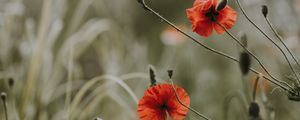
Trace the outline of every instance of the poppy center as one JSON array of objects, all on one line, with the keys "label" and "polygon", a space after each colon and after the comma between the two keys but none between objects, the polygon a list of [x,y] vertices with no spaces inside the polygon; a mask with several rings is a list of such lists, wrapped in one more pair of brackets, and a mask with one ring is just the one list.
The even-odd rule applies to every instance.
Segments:
[{"label": "poppy center", "polygon": [[160,109],[163,110],[167,110],[168,108],[169,107],[165,104],[164,104],[160,106]]},{"label": "poppy center", "polygon": [[216,21],[216,17],[219,15],[218,11],[215,11],[217,10],[213,7],[215,6],[211,6],[207,13],[204,15],[207,17],[212,21],[215,22]]}]

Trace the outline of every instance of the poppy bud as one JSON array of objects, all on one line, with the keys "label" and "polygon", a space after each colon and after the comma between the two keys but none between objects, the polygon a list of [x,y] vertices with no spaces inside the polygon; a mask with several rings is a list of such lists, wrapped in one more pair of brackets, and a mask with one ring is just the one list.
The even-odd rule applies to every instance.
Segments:
[{"label": "poppy bud", "polygon": [[222,10],[226,7],[227,3],[227,0],[222,0],[218,5],[216,9],[217,11],[221,11]]},{"label": "poppy bud", "polygon": [[249,72],[250,66],[251,64],[251,60],[250,55],[246,52],[242,52],[240,55],[240,63],[239,64],[242,74],[245,75]]},{"label": "poppy bud", "polygon": [[8,78],[8,84],[11,89],[14,85],[14,79],[12,78]]},{"label": "poppy bud", "polygon": [[2,100],[5,101],[7,96],[8,95],[4,92],[1,92],[1,96],[0,94]]},{"label": "poppy bud", "polygon": [[249,116],[253,118],[259,118],[259,114],[260,110],[259,106],[256,102],[252,102],[250,103],[249,112]]},{"label": "poppy bud", "polygon": [[173,74],[173,70],[168,70],[168,75],[170,79],[172,78]]},{"label": "poppy bud", "polygon": [[241,39],[240,37],[242,44],[246,47],[248,47],[247,39],[247,35],[244,33],[242,33],[241,35]]},{"label": "poppy bud", "polygon": [[265,18],[266,16],[267,18],[268,11],[268,7],[265,5],[263,5],[262,8],[262,12]]},{"label": "poppy bud", "polygon": [[155,86],[156,84],[155,74],[152,66],[149,67],[150,81],[151,85],[149,86]]}]

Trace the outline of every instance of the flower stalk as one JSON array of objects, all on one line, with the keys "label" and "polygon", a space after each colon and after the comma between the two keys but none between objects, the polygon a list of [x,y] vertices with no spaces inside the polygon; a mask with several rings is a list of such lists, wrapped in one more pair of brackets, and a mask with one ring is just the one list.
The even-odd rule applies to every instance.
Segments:
[{"label": "flower stalk", "polygon": [[253,88],[253,93],[252,96],[254,102],[256,98],[256,94],[258,83],[261,77],[261,74],[258,74],[255,80],[255,82]]},{"label": "flower stalk", "polygon": [[[261,28],[252,21],[246,13],[242,6],[241,5],[240,1],[239,0],[235,0],[238,6],[238,7],[242,12],[242,13],[251,24],[258,30],[271,42],[278,48],[283,55],[286,60],[287,61],[289,66],[293,73],[293,75],[294,73],[297,79],[298,83],[299,84],[300,84],[300,80],[297,74],[291,64],[289,60],[283,50],[279,45],[275,43],[275,41],[268,36]],[[268,11],[269,10],[265,7],[264,6],[262,10],[264,17],[265,15],[265,19],[266,18]]]},{"label": "flower stalk", "polygon": [[[171,26],[179,32],[181,33],[192,40],[192,41],[210,51],[221,56],[229,59],[235,62],[239,63],[240,61],[236,58],[222,52],[212,48],[200,42],[195,38],[190,35],[182,30],[174,24],[162,16],[157,12],[151,8],[146,4],[144,0],[138,0],[146,10],[150,11],[152,13],[160,19],[165,22],[169,25]],[[289,92],[289,93],[293,93],[296,94],[294,90],[290,89],[291,87],[285,83],[283,83],[276,79],[267,77],[268,76],[263,75],[262,77],[265,79],[278,86],[282,89]],[[252,68],[250,68],[251,71],[257,74],[259,73],[261,73],[256,70]],[[286,85],[281,85],[284,84]]]},{"label": "flower stalk", "polygon": [[[295,56],[283,41],[282,37],[280,36],[271,23],[268,17],[266,16],[264,17],[268,25],[271,29],[277,38],[283,45],[288,52],[292,57],[293,59],[296,63],[299,68],[300,68],[300,65],[296,57]],[[266,8],[267,10],[267,6],[265,6]]]},{"label": "flower stalk", "polygon": [[[287,91],[293,93],[295,93],[295,91],[294,91],[292,86],[291,86],[287,83],[283,81],[281,81],[274,77],[267,69],[257,56],[255,55],[242,43],[232,34],[222,25],[219,22],[218,24],[219,26],[223,28],[230,37],[236,42],[250,55],[255,59],[266,73],[274,80],[275,80],[278,86],[285,89]],[[285,86],[281,85],[284,84],[288,87],[290,88],[286,88]],[[280,82],[281,84],[279,84]]]}]

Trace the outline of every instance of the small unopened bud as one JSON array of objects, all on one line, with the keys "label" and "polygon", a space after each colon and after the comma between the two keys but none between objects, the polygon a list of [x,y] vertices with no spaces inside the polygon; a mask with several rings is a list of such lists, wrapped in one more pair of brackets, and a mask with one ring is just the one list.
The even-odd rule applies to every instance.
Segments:
[{"label": "small unopened bud", "polygon": [[170,79],[172,78],[173,74],[173,70],[168,70],[168,75]]},{"label": "small unopened bud", "polygon": [[4,92],[1,92],[1,96],[0,94],[2,100],[5,101],[7,96],[8,95]]},{"label": "small unopened bud", "polygon": [[256,102],[252,102],[250,103],[249,112],[249,116],[253,118],[259,118],[259,114],[260,110],[259,106]]},{"label": "small unopened bud", "polygon": [[216,10],[219,11],[223,10],[226,6],[227,4],[227,0],[221,0],[221,1],[217,6]]},{"label": "small unopened bud", "polygon": [[268,11],[268,7],[265,5],[263,5],[262,8],[262,14],[265,16],[263,17],[267,17]]},{"label": "small unopened bud", "polygon": [[15,82],[13,78],[8,78],[8,84],[11,89],[14,85],[14,81]]},{"label": "small unopened bud", "polygon": [[240,55],[240,64],[239,62],[240,69],[243,75],[244,75],[248,74],[250,67],[251,63],[251,59],[249,54],[246,52],[242,52]]},{"label": "small unopened bud", "polygon": [[150,65],[149,68],[150,80],[151,86],[150,84],[151,87],[156,85],[155,73],[153,69],[153,66]]},{"label": "small unopened bud", "polygon": [[245,33],[242,33],[240,37],[241,41],[242,44],[246,47],[248,47],[247,36]]}]

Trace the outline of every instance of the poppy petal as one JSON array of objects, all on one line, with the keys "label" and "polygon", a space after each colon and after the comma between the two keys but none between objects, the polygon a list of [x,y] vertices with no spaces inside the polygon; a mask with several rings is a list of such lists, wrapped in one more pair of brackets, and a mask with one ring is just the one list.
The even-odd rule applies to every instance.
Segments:
[{"label": "poppy petal", "polygon": [[202,21],[204,22],[200,22],[196,23],[197,24],[193,27],[193,31],[204,37],[208,37],[212,34],[213,30],[213,26],[212,22],[208,21]]},{"label": "poppy petal", "polygon": [[214,26],[215,31],[219,34],[223,34],[225,31],[222,27],[217,24],[212,25]]},{"label": "poppy petal", "polygon": [[[170,108],[168,112],[170,116],[174,119],[183,119],[188,111],[188,109],[179,103],[179,101],[175,100],[177,101],[170,101],[168,106],[172,106],[172,108]],[[181,88],[177,86],[175,86],[176,90],[176,92],[180,100],[184,105],[189,106],[190,104],[190,99],[187,94],[184,90],[184,89]],[[172,99],[178,99],[174,95]],[[171,91],[174,92],[174,90]]]},{"label": "poppy petal", "polygon": [[[232,9],[231,7],[227,6],[222,10],[220,11],[218,16],[217,18],[218,22],[222,25],[227,29],[231,29],[234,24],[235,24],[237,17],[237,12]],[[222,27],[218,26],[220,25],[215,25],[214,27],[217,33],[220,34],[224,33],[225,32]]]},{"label": "poppy petal", "polygon": [[212,22],[205,16],[205,12],[208,10],[202,10],[205,9],[201,6],[196,6],[194,7],[186,10],[186,11],[188,19],[192,22],[192,28],[193,32],[195,32],[202,36],[207,37],[211,35],[213,30]]}]

